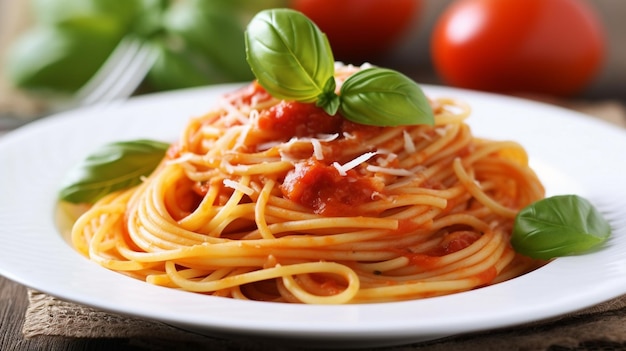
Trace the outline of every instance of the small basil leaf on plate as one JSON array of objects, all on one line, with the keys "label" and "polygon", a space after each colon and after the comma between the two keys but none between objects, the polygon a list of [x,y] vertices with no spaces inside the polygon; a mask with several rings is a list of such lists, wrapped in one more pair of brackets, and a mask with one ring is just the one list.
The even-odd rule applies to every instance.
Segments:
[{"label": "small basil leaf on plate", "polygon": [[274,97],[287,100],[294,100],[302,102],[313,102],[322,94],[329,78],[334,76],[334,58],[327,38],[314,23],[301,13],[290,9],[273,9],[259,12],[249,23],[245,36],[246,58],[259,83]]},{"label": "small basil leaf on plate", "polygon": [[597,209],[587,200],[576,195],[560,195],[538,201],[521,210],[515,220],[511,243],[516,251],[527,256],[540,259],[549,259],[557,257],[583,253],[605,242],[610,235],[611,231],[610,225]]},{"label": "small basil leaf on plate", "polygon": [[423,124],[434,125],[434,119],[433,113],[427,98],[418,84],[406,76],[396,71],[382,68],[369,68],[358,72],[349,77],[343,84],[339,95],[341,100],[340,109],[341,114],[347,119],[357,123],[380,126],[390,126]]},{"label": "small basil leaf on plate", "polygon": [[134,186],[141,182],[141,177],[149,175],[158,165],[162,160],[170,144],[151,140],[136,140],[116,142],[104,145],[90,155],[83,161],[70,170],[66,177],[59,194],[60,199],[72,203],[93,203],[107,194]]}]

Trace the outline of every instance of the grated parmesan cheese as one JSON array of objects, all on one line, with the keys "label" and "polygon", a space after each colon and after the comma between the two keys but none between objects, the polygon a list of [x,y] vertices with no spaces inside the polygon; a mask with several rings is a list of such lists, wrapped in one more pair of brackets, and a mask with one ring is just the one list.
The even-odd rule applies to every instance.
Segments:
[{"label": "grated parmesan cheese", "polygon": [[301,143],[310,143],[313,148],[313,157],[320,161],[324,159],[323,147],[322,142],[329,142],[334,140],[338,138],[339,134],[319,134],[317,138],[302,138],[294,137],[289,140],[279,152],[283,158],[287,158],[286,151],[290,149],[294,144]]},{"label": "grated parmesan cheese", "polygon": [[364,154],[363,154],[348,162],[343,165],[341,165],[337,162],[333,162],[333,165],[337,170],[341,176],[343,176],[347,175],[347,171],[348,171],[356,167],[362,163],[365,162],[378,153],[376,152],[368,152]]},{"label": "grated parmesan cheese", "polygon": [[423,131],[422,130],[419,134],[419,136],[423,138],[424,140],[428,141],[432,141],[433,139],[429,134]]},{"label": "grated parmesan cheese", "polygon": [[218,105],[226,112],[226,116],[224,116],[223,120],[226,121],[232,125],[239,124],[248,124],[248,116],[247,116],[235,106],[232,105],[231,101],[223,98],[218,101]]},{"label": "grated parmesan cheese", "polygon": [[290,156],[286,151],[281,149],[280,151],[279,149],[279,154],[281,158],[281,161],[292,162],[300,161],[297,158],[293,157]]},{"label": "grated parmesan cheese", "polygon": [[258,110],[254,109],[249,112],[249,119],[243,124],[245,124],[244,128],[238,137],[234,149],[237,149],[245,146],[245,142],[250,132],[254,125],[258,123],[259,114]]},{"label": "grated parmesan cheese", "polygon": [[243,127],[243,128],[239,136],[238,136],[234,146],[233,149],[236,150],[245,146],[245,142],[249,133],[250,132],[252,128],[252,124],[248,124]]},{"label": "grated parmesan cheese", "polygon": [[383,200],[387,198],[386,196],[379,192],[375,191],[371,194],[371,200]]},{"label": "grated parmesan cheese", "polygon": [[380,166],[385,167],[387,166],[399,156],[395,153],[389,150],[382,148],[378,149],[377,150],[377,154],[386,156],[384,157],[376,159],[376,163]]},{"label": "grated parmesan cheese", "polygon": [[339,136],[338,132],[333,134],[318,134],[316,138],[317,139],[322,142],[330,142],[336,140]]},{"label": "grated parmesan cheese", "polygon": [[447,128],[445,127],[441,127],[439,128],[435,128],[434,130],[437,134],[441,136],[445,136],[446,132],[447,132]]},{"label": "grated parmesan cheese", "polygon": [[404,148],[407,153],[414,153],[416,150],[416,148],[411,136],[406,130],[403,131],[404,143]]},{"label": "grated parmesan cheese", "polygon": [[355,135],[348,132],[343,132],[343,137],[348,140],[353,140],[357,137]]},{"label": "grated parmesan cheese", "polygon": [[310,141],[313,147],[313,156],[318,160],[323,160],[324,158],[323,149],[321,143],[319,139],[312,138]]}]

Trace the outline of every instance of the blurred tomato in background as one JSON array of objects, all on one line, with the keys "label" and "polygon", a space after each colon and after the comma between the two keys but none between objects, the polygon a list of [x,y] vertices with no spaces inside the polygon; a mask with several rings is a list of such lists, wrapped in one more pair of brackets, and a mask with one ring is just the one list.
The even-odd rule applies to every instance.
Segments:
[{"label": "blurred tomato in background", "polygon": [[583,0],[456,0],[449,5],[438,19],[434,27],[431,40],[431,54],[434,67],[445,83],[459,87],[506,93],[534,93],[558,96],[570,96],[581,92],[599,72],[605,55],[605,30],[593,8]]},{"label": "blurred tomato in background", "polygon": [[359,64],[366,62],[374,63],[382,59],[408,34],[407,32],[418,18],[422,4],[422,0],[290,0],[289,6],[303,13],[317,24],[327,36],[331,45],[336,60],[346,63]]}]

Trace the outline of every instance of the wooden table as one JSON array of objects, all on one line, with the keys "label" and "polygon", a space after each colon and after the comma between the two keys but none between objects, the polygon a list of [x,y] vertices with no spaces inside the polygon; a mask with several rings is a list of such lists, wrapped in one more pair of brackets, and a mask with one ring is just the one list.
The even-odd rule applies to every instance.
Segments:
[{"label": "wooden table", "polygon": [[115,350],[120,351],[143,350],[147,349],[137,345],[132,345],[133,340],[123,339],[110,339],[106,338],[86,339],[69,338],[54,336],[40,336],[30,339],[24,339],[21,332],[25,314],[28,304],[27,291],[26,287],[0,276],[0,350],[12,351],[33,350],[53,350],[82,351]]}]

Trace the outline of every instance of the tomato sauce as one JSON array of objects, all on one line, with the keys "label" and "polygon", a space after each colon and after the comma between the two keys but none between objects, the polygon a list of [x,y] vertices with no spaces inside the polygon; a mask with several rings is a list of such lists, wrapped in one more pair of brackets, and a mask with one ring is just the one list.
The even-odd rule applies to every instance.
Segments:
[{"label": "tomato sauce", "polygon": [[337,169],[330,164],[332,160],[343,164],[356,156],[345,152],[361,140],[365,140],[364,136],[377,131],[379,127],[372,127],[358,124],[348,121],[339,114],[330,115],[314,104],[283,100],[270,108],[260,112],[258,120],[258,128],[263,131],[265,140],[286,141],[292,138],[315,138],[325,134],[330,135],[337,134],[337,139],[325,145],[325,160],[321,161],[311,157],[310,151],[302,155],[297,153],[290,155],[301,157],[301,161],[297,163],[294,169],[287,173],[281,186],[282,193],[288,199],[312,209],[315,213],[330,216],[344,216],[365,215],[357,210],[359,205],[371,201],[373,195],[383,190],[383,184],[378,180],[363,176],[354,170],[350,170],[342,176]]},{"label": "tomato sauce", "polygon": [[363,125],[349,121],[343,117],[338,113],[334,115],[330,115],[321,108],[312,103],[304,103],[293,101],[281,101],[276,105],[260,113],[258,123],[259,129],[269,134],[276,140],[288,140],[294,137],[317,137],[321,134],[338,134],[343,137],[344,133],[351,134],[361,134],[355,139],[365,140],[361,136],[375,134],[381,127]]},{"label": "tomato sauce", "polygon": [[481,234],[476,232],[470,231],[456,231],[446,235],[442,243],[443,254],[450,254],[461,250],[469,246],[481,237]]},{"label": "tomato sauce", "polygon": [[294,102],[281,101],[281,102],[267,110],[261,112],[258,123],[260,129],[270,132],[278,139],[287,140],[293,137],[313,137],[320,134],[329,134],[336,133],[341,130],[343,119],[340,115],[331,116],[324,111],[313,104]]},{"label": "tomato sauce", "polygon": [[498,273],[496,268],[493,266],[482,272],[476,275],[476,278],[479,279],[480,283],[479,285],[486,285],[492,282],[496,277]]},{"label": "tomato sauce", "polygon": [[346,285],[328,277],[325,277],[313,274],[312,279],[319,283],[319,287],[322,291],[325,296],[329,296],[336,295],[340,293],[346,289]]},{"label": "tomato sauce", "polygon": [[345,176],[340,175],[336,168],[330,165],[326,165],[314,159],[310,159],[304,162],[298,163],[295,168],[287,174],[281,188],[284,196],[292,201],[313,209],[315,213],[331,216],[358,215],[358,205],[371,201],[373,194],[382,190],[383,186],[370,177],[362,177],[353,170],[347,172]]},{"label": "tomato sauce", "polygon": [[421,267],[425,270],[430,270],[435,268],[440,261],[440,258],[437,256],[425,254],[412,253],[403,255],[408,258],[410,265]]},{"label": "tomato sauce", "polygon": [[403,255],[409,259],[411,265],[420,267],[426,270],[435,268],[434,267],[439,263],[440,257],[459,251],[469,246],[481,237],[480,233],[469,231],[455,231],[444,236],[444,238],[439,246],[427,252],[418,254],[417,253],[405,254]]}]

